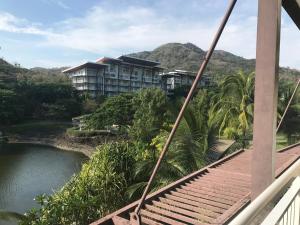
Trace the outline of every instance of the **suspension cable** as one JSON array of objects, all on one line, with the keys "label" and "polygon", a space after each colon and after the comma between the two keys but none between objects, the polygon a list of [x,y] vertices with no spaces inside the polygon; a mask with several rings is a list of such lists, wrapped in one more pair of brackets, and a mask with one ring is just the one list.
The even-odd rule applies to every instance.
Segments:
[{"label": "suspension cable", "polygon": [[291,98],[290,98],[288,103],[283,114],[279,123],[276,129],[276,133],[278,132],[279,128],[280,128],[283,121],[289,108],[292,101],[295,95],[300,83],[300,79],[299,79],[294,90],[292,95]]},{"label": "suspension cable", "polygon": [[199,81],[202,76],[207,65],[218,42],[223,31],[230,16],[235,5],[237,1],[238,0],[231,0],[231,1],[225,15],[224,16],[209,49],[206,54],[205,58],[200,67],[196,77],[186,98],[179,113],[166,142],[159,158],[154,168],[146,187],[145,188],[142,196],[136,208],[134,213],[132,214],[134,218],[137,222],[139,224],[141,223],[139,215],[141,208],[143,205],[146,197],[149,191],[150,187],[159,168],[164,157],[173,138],[182,118],[184,114],[184,112],[187,106],[190,101]]}]

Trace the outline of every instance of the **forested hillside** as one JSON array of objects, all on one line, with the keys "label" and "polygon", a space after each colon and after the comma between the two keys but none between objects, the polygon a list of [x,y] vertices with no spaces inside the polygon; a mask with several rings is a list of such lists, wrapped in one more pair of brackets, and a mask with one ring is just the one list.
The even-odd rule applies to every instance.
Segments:
[{"label": "forested hillside", "polygon": [[[205,56],[206,52],[197,46],[191,43],[182,44],[180,43],[169,43],[158,47],[152,51],[146,51],[134,53],[128,55],[139,58],[161,62],[161,66],[167,69],[167,71],[177,69],[192,71],[196,71],[199,69],[199,65],[203,60]],[[247,59],[222,50],[216,50],[213,55],[207,68],[206,73],[216,75],[216,76],[220,75],[222,76],[231,74],[241,69],[246,72],[250,72],[254,71],[255,65],[255,59]],[[295,70],[287,68],[280,68],[280,76],[289,79],[293,79],[300,76],[300,71]]]}]

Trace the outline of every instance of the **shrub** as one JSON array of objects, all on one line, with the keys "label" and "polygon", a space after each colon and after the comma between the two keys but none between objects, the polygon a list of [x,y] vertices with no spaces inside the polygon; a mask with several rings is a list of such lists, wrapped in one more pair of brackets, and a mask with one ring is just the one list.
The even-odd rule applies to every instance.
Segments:
[{"label": "shrub", "polygon": [[125,191],[128,185],[130,185],[132,175],[131,173],[134,162],[135,152],[134,148],[127,142],[106,144],[99,147],[90,160],[84,164],[80,173],[72,178],[63,188],[51,196],[42,195],[36,198],[37,202],[41,205],[41,209],[32,209],[20,223],[22,225],[57,225],[76,224],[84,225],[96,220],[124,205],[127,201]]}]

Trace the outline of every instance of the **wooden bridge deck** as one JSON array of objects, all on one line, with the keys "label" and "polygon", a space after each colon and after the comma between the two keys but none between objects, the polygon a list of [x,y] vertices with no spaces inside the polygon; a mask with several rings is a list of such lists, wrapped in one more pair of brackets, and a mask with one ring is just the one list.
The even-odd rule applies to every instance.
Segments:
[{"label": "wooden bridge deck", "polygon": [[[251,160],[252,150],[241,150],[196,172],[187,176],[148,196],[146,203],[141,211],[141,219],[143,224],[223,224],[227,222],[241,209],[250,202]],[[294,145],[276,153],[276,177],[280,176],[285,170],[299,158],[300,154],[300,145]],[[130,224],[130,214],[137,205],[137,201],[91,224],[93,225],[108,224]]]}]

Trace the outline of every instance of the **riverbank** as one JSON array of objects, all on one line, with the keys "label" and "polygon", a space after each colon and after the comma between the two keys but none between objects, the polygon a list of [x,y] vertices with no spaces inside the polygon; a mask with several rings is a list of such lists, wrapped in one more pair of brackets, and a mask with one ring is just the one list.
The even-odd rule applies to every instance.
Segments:
[{"label": "riverbank", "polygon": [[85,155],[90,158],[95,149],[95,145],[87,143],[79,143],[66,137],[65,133],[68,128],[72,127],[72,123],[68,121],[29,121],[24,123],[8,126],[2,128],[5,134],[8,139],[8,143],[21,143],[36,144],[52,146],[62,150],[69,151],[79,152]]},{"label": "riverbank", "polygon": [[60,139],[56,138],[55,139],[43,138],[34,138],[14,137],[9,137],[8,139],[8,143],[19,143],[34,144],[45,145],[57,148],[66,151],[70,151],[79,152],[90,158],[93,153],[95,149],[96,148],[88,145],[86,145],[77,143],[73,143],[68,141],[64,139]]}]

